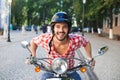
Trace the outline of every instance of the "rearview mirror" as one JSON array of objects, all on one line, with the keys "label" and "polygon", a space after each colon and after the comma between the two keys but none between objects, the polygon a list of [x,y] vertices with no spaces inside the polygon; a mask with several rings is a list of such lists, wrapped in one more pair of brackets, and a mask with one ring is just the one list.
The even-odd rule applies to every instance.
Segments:
[{"label": "rearview mirror", "polygon": [[23,48],[28,48],[30,46],[29,42],[25,41],[22,41],[21,44]]},{"label": "rearview mirror", "polygon": [[98,52],[98,55],[102,55],[108,50],[108,46],[103,46],[105,47],[100,48]]},{"label": "rearview mirror", "polygon": [[95,58],[102,55],[106,52],[107,52],[108,48],[108,46],[105,46],[103,47],[98,50],[98,54],[92,58]]}]

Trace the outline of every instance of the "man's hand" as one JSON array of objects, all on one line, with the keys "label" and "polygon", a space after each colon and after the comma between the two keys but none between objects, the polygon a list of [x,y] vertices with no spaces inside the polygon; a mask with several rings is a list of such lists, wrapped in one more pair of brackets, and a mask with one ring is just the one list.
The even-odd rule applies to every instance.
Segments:
[{"label": "man's hand", "polygon": [[36,57],[31,57],[30,61],[30,65],[31,64],[37,63],[37,61]]},{"label": "man's hand", "polygon": [[27,57],[25,63],[29,65],[30,63],[30,59],[28,58]]},{"label": "man's hand", "polygon": [[94,58],[91,58],[91,60],[89,60],[91,65],[94,66],[95,66],[95,62]]}]

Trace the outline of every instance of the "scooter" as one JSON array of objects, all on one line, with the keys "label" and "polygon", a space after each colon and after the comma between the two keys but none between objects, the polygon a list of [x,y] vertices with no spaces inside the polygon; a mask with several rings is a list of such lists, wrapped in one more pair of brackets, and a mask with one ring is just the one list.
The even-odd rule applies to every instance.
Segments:
[{"label": "scooter", "polygon": [[[32,56],[31,54],[29,55],[31,56],[27,57],[26,62],[28,64],[34,65],[35,66],[35,70],[36,72],[40,72],[41,70],[49,72],[52,74],[54,74],[54,76],[55,77],[51,78],[45,80],[75,80],[68,77],[67,78],[67,74],[75,71],[81,71],[82,73],[86,72],[88,67],[92,69],[94,67],[89,63],[92,62],[88,60],[84,58],[85,59],[75,58],[73,59],[76,61],[78,61],[78,65],[73,67],[74,68],[70,69],[68,67],[67,60],[71,58],[65,59],[67,58],[57,58],[53,59],[49,58],[40,58],[32,57]],[[105,46],[103,47],[98,50],[98,54],[92,58],[95,58],[104,54],[108,49],[108,48],[109,47]],[[29,48],[30,44],[28,43],[30,42],[24,41],[21,42],[22,47],[28,49],[29,52],[31,53],[30,49]],[[48,60],[52,60],[52,64],[50,67],[50,62],[49,64]]]}]

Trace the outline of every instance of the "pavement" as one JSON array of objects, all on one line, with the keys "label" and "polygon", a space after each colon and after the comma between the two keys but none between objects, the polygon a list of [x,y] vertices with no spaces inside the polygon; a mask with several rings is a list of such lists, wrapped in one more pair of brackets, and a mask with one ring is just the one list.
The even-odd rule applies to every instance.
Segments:
[{"label": "pavement", "polygon": [[[7,38],[5,38],[2,36],[0,36],[0,70],[0,80],[38,80],[40,76],[41,73],[35,73],[33,69],[33,66],[28,66],[24,64],[25,58],[29,55],[24,53],[28,53],[28,51],[22,48],[21,49],[20,42],[24,40],[30,41],[33,37],[37,36],[42,33],[40,31],[37,35],[35,32],[29,32],[29,31],[22,34],[21,31],[11,31],[10,37],[11,41],[12,42],[7,42]],[[89,40],[90,40],[91,43],[93,56],[95,56],[100,48],[104,46],[108,46],[109,48],[109,50],[103,55],[99,57],[95,58],[96,62],[96,67],[95,65],[94,70],[99,79],[100,80],[120,80],[120,63],[119,65],[120,59],[120,51],[119,53],[120,47],[120,41],[112,40],[109,39],[105,37],[100,37],[96,34],[91,34],[85,33],[85,37]],[[39,54],[40,56],[44,56],[44,49],[43,49],[40,47],[37,51],[43,54]],[[80,34],[82,33],[78,33],[76,34]],[[82,80],[86,80],[88,79],[84,79]],[[84,54],[84,51],[83,52]]]},{"label": "pavement", "polygon": [[18,42],[22,40],[24,40],[31,37],[31,38],[35,36],[36,36],[38,35],[34,32],[32,32],[28,31],[23,33],[20,31],[11,31],[10,34],[10,41],[12,42],[8,42],[7,40],[8,38],[1,35],[0,36],[0,47],[8,46],[8,45]]},{"label": "pavement", "polygon": [[25,40],[28,41],[29,41],[34,37],[40,34],[40,31],[39,34],[34,33],[36,32],[31,32],[29,31],[24,33],[24,34],[20,32],[22,31],[11,31],[10,36],[10,38],[11,42],[7,42],[7,38],[6,38],[2,36],[0,36],[0,80],[39,80],[40,75],[39,73],[35,73],[34,70],[34,66],[30,66],[25,64],[25,60],[27,56],[28,57],[29,56],[29,52],[25,49],[24,50],[21,46],[21,41]]}]

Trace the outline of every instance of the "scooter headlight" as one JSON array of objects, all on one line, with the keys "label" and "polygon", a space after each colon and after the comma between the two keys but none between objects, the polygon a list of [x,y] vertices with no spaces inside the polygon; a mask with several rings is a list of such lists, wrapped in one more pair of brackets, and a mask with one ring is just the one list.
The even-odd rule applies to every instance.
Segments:
[{"label": "scooter headlight", "polygon": [[66,62],[65,60],[61,58],[57,58],[53,60],[52,65],[52,70],[58,74],[62,74],[66,72],[68,68],[67,60]]}]

